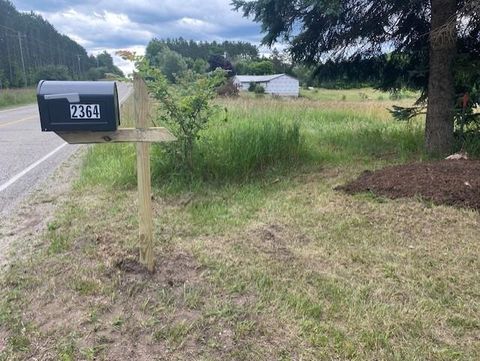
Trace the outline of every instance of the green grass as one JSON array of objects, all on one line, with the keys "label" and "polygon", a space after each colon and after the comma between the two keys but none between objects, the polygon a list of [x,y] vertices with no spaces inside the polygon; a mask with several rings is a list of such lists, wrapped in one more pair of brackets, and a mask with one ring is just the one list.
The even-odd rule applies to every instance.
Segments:
[{"label": "green grass", "polygon": [[340,163],[345,164],[356,162],[361,159],[365,162],[375,162],[390,158],[393,152],[395,157],[404,160],[417,158],[422,155],[422,124],[415,122],[408,124],[401,124],[393,121],[383,105],[376,103],[372,104],[346,103],[339,106],[308,100],[286,101],[267,99],[264,100],[234,101],[225,104],[230,109],[229,114],[233,122],[296,122],[299,126],[308,153],[301,161],[336,165]]},{"label": "green grass", "polygon": [[[215,185],[275,178],[306,167],[355,164],[359,162],[372,165],[379,165],[393,161],[402,162],[423,158],[423,124],[419,121],[403,123],[393,121],[386,108],[388,104],[353,102],[346,102],[339,106],[304,99],[288,100],[265,98],[259,99],[246,97],[235,100],[219,100],[219,105],[228,109],[228,116],[226,120],[224,114],[220,114],[203,130],[195,148],[193,173],[188,172],[175,155],[175,149],[168,146],[153,146],[152,169],[154,183],[159,187],[181,191]],[[89,151],[80,183],[88,185],[101,184],[117,187],[132,187],[136,185],[135,170],[135,149],[132,145],[94,146]]]},{"label": "green grass", "polygon": [[28,88],[24,89],[4,89],[0,90],[0,108],[8,107],[26,104],[34,103],[36,100],[36,89],[32,88]]},{"label": "green grass", "polygon": [[335,102],[304,99],[288,100],[265,97],[218,101],[230,110],[227,123],[215,118],[199,142],[196,173],[189,182],[170,165],[161,164],[160,150],[155,150],[152,165],[156,173],[154,188],[156,274],[150,275],[118,269],[118,261],[136,259],[138,230],[134,165],[134,147],[105,145],[89,148],[80,180],[43,235],[43,244],[8,270],[0,285],[0,336],[6,335],[5,360],[36,357],[50,351],[52,359],[135,359],[147,355],[162,355],[165,359],[232,360],[350,360],[475,360],[480,358],[478,339],[480,334],[478,212],[431,205],[415,199],[394,201],[368,195],[348,196],[333,189],[352,179],[367,169],[423,159],[421,120],[408,124],[391,121],[387,109],[389,101],[353,101]]},{"label": "green grass", "polygon": [[470,157],[475,158],[480,158],[480,140],[477,132],[475,130],[473,133],[467,134],[463,140],[460,140],[458,137],[455,141],[455,145],[456,149],[460,149],[463,147],[464,150],[468,153]]},{"label": "green grass", "polygon": [[287,167],[302,161],[306,151],[303,140],[300,134],[300,128],[298,124],[293,122],[246,120],[241,122],[235,119],[226,123],[219,121],[212,124],[203,134],[196,147],[194,154],[194,168],[192,174],[174,157],[169,149],[160,146],[156,148],[152,159],[154,179],[159,183],[167,179],[174,181],[180,178],[191,178],[195,181],[219,182],[232,181],[244,181],[255,177],[274,167]]},{"label": "green grass", "polygon": [[101,147],[97,146],[89,148],[84,162],[85,166],[80,179],[80,184],[90,186],[97,184],[109,185],[114,188],[131,187],[136,184],[135,165],[136,159],[135,150],[135,146],[131,144],[115,144]]}]

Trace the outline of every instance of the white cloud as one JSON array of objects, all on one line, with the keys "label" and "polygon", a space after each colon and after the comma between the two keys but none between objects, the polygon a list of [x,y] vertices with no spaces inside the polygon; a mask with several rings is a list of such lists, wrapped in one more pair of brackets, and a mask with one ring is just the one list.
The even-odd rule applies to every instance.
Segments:
[{"label": "white cloud", "polygon": [[53,13],[40,13],[49,21],[61,32],[73,38],[76,38],[88,47],[92,47],[99,43],[104,44],[109,41],[117,42],[118,40],[131,39],[137,39],[139,43],[144,43],[149,41],[153,37],[154,33],[142,28],[141,24],[137,24],[131,21],[127,15],[119,13],[115,13],[105,10],[100,12],[84,13],[72,8],[67,10]]},{"label": "white cloud", "polygon": [[[230,4],[231,0],[165,0],[160,1],[144,0],[85,0],[81,2],[73,0],[42,1],[34,0],[13,0],[14,4],[22,11],[34,11],[40,14],[55,26],[58,31],[69,36],[87,49],[91,53],[106,50],[112,53],[120,49],[139,50],[143,52],[146,45],[153,37],[162,38],[169,38],[182,37],[188,39],[209,41],[240,40],[258,43],[261,37],[259,26],[244,18],[241,13],[233,11]],[[129,67],[116,58],[115,64],[124,68]]]}]

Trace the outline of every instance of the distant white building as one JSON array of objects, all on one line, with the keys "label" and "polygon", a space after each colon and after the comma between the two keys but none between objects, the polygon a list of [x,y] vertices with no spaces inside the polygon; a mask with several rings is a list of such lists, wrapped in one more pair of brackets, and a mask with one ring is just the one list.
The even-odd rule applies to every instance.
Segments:
[{"label": "distant white building", "polygon": [[251,83],[254,83],[263,86],[267,94],[272,94],[282,96],[298,97],[300,89],[298,80],[286,74],[278,74],[274,75],[255,76],[245,75],[238,75],[234,77],[234,84],[242,91],[248,91]]}]

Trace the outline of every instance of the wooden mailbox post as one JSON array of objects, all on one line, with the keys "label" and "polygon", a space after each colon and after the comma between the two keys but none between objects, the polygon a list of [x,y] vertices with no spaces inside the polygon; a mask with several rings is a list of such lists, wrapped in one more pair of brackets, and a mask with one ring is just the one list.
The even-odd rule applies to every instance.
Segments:
[{"label": "wooden mailbox post", "polygon": [[[140,255],[140,262],[146,265],[149,271],[153,272],[154,268],[153,243],[153,219],[151,194],[150,148],[150,144],[145,142],[137,142],[136,146],[137,150],[137,166],[138,188],[139,231]],[[149,99],[147,89],[143,79],[137,75],[134,77],[134,102],[136,129],[146,129],[148,126],[148,115],[149,107],[148,103]]]},{"label": "wooden mailbox post", "polygon": [[82,131],[62,132],[57,132],[58,135],[70,144],[114,143],[123,142],[135,142],[137,155],[138,199],[139,223],[139,237],[140,261],[150,272],[154,272],[155,264],[153,250],[154,246],[153,239],[153,221],[150,161],[150,143],[155,143],[175,141],[177,139],[165,128],[157,127],[155,128],[149,127],[149,102],[150,100],[145,82],[138,74],[135,74],[133,83],[134,87],[134,106],[135,128],[123,128],[110,132],[86,132]]}]

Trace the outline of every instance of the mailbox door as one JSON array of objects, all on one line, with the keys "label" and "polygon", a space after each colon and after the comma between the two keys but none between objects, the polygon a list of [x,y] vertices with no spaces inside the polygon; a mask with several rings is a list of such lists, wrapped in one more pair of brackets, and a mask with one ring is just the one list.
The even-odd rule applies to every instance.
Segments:
[{"label": "mailbox door", "polygon": [[50,122],[47,130],[76,131],[113,131],[117,129],[116,105],[113,98],[108,96],[98,96],[80,95],[80,102],[71,102],[67,99],[52,99],[48,100],[47,104]]}]

